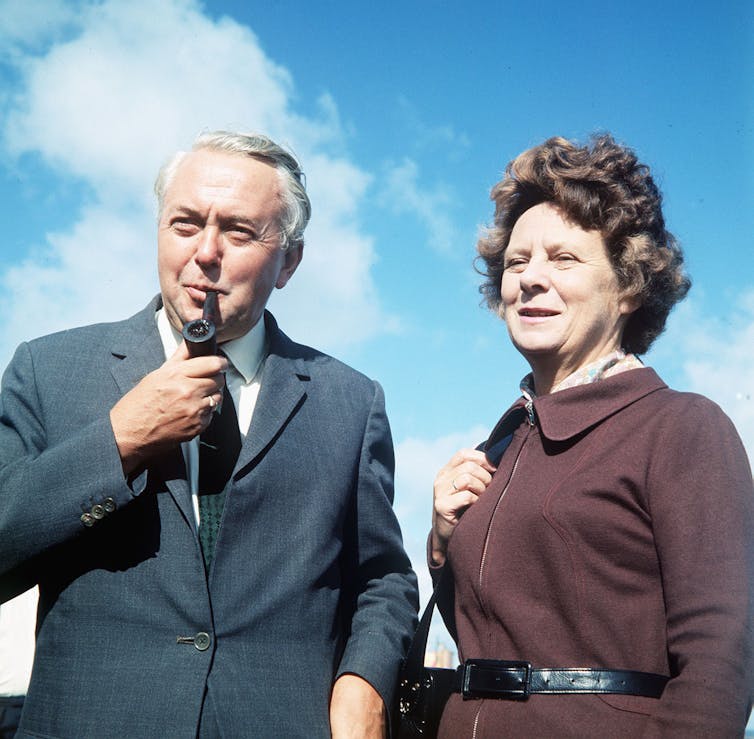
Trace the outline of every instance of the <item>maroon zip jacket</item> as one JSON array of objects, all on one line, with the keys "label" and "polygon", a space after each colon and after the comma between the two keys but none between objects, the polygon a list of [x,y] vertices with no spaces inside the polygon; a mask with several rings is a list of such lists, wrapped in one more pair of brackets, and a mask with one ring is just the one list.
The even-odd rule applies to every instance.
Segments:
[{"label": "maroon zip jacket", "polygon": [[462,518],[450,540],[447,562],[455,584],[455,598],[447,600],[441,610],[458,640],[460,658],[527,660],[535,667],[594,667],[637,670],[671,676],[661,698],[609,695],[533,695],[524,701],[451,697],[441,722],[440,737],[601,737],[742,737],[754,690],[754,491],[748,459],[732,423],[714,403],[699,395],[670,391],[652,369],[641,368],[535,399],[533,420],[524,412],[522,399],[504,416],[488,442],[488,449],[512,430],[514,435],[487,490]]}]

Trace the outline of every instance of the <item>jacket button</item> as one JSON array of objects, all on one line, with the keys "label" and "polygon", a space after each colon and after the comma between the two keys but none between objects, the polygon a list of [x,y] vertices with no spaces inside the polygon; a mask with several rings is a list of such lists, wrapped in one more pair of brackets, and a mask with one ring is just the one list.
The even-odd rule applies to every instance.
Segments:
[{"label": "jacket button", "polygon": [[93,526],[95,522],[94,518],[93,518],[92,514],[88,513],[83,513],[80,519],[84,526],[89,527]]},{"label": "jacket button", "polygon": [[106,514],[106,512],[103,506],[96,503],[91,509],[91,513],[92,517],[96,520],[100,520],[104,518]]},{"label": "jacket button", "polygon": [[210,645],[211,640],[209,634],[205,632],[198,632],[194,638],[194,645],[196,649],[200,651],[204,651],[208,649]]},{"label": "jacket button", "polygon": [[116,509],[116,505],[114,499],[109,497],[103,501],[102,505],[106,513],[113,513]]}]

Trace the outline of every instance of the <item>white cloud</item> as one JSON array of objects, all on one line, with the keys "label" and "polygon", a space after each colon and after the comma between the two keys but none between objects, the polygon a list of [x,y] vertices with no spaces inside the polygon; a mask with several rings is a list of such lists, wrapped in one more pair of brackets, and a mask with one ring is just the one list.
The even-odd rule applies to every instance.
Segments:
[{"label": "white cloud", "polygon": [[[150,189],[159,164],[175,149],[187,146],[200,130],[223,128],[264,131],[295,150],[306,170],[314,211],[303,264],[282,298],[276,297],[283,327],[299,338],[331,350],[372,336],[395,324],[395,318],[384,313],[370,271],[375,259],[373,241],[356,220],[357,209],[371,180],[369,174],[332,150],[342,149],[342,129],[335,102],[327,94],[320,97],[315,114],[305,117],[292,109],[294,86],[289,72],[266,56],[252,31],[230,19],[210,20],[195,0],[169,0],[163,3],[112,1],[78,7],[78,33],[52,45],[40,56],[25,52],[15,61],[23,84],[8,101],[2,138],[8,157],[34,153],[56,169],[64,184],[87,186],[92,204],[73,216],[79,220],[63,232],[49,233],[45,244],[37,244],[26,260],[0,275],[0,282],[13,290],[13,316],[29,316],[18,325],[15,341],[63,326],[131,314],[156,290],[153,215]],[[29,18],[14,4],[16,31],[21,34]],[[70,18],[53,13],[50,18],[66,24]]]},{"label": "white cloud", "polygon": [[417,438],[407,438],[396,445],[395,509],[402,527],[406,548],[421,580],[423,602],[431,591],[425,565],[426,557],[426,540],[431,524],[434,479],[440,468],[446,464],[457,450],[464,447],[474,447],[487,437],[490,430],[478,425],[466,430],[433,439]]},{"label": "white cloud", "polygon": [[8,340],[0,350],[0,366],[4,366],[16,345],[24,340],[79,324],[86,320],[99,322],[124,318],[138,310],[154,294],[157,281],[150,213],[123,218],[100,205],[84,209],[79,221],[70,232],[50,234],[46,247],[4,273],[0,281],[6,298],[8,314]]},{"label": "white cloud", "polygon": [[15,55],[21,47],[32,48],[57,36],[65,29],[70,27],[76,22],[77,12],[73,3],[65,0],[36,0],[32,2],[25,0],[0,0],[0,16],[3,20],[0,26],[0,55]]},{"label": "white cloud", "polygon": [[428,123],[422,118],[416,106],[404,96],[399,96],[397,103],[397,109],[401,115],[404,123],[410,131],[412,144],[416,147],[425,148],[442,148],[451,159],[458,159],[470,146],[470,139],[465,133],[459,132],[451,125]]},{"label": "white cloud", "polygon": [[201,14],[193,0],[175,0],[158,4],[137,0],[128,4],[114,1],[83,10],[81,33],[70,41],[54,45],[44,57],[27,59],[25,101],[9,114],[5,139],[12,152],[36,150],[63,170],[90,181],[100,192],[115,193],[140,187],[145,182],[145,164],[150,176],[173,147],[190,141],[199,128],[220,127],[240,122],[290,138],[295,118],[287,108],[292,85],[288,72],[266,58],[251,30],[226,19],[216,23]]},{"label": "white cloud", "polygon": [[[434,478],[441,467],[445,465],[457,450],[464,447],[474,447],[488,436],[489,430],[479,425],[469,429],[434,439],[408,438],[396,445],[395,509],[403,531],[404,543],[419,580],[422,609],[432,593],[432,586],[426,563],[426,542],[431,523]],[[430,635],[430,646],[438,641],[453,651],[453,643],[437,614],[433,620]]]},{"label": "white cloud", "polygon": [[331,346],[338,343],[341,334],[358,338],[363,330],[374,332],[378,325],[383,332],[397,332],[401,326],[399,318],[382,313],[376,288],[368,272],[377,259],[372,238],[360,232],[357,226],[356,208],[372,183],[372,178],[346,160],[319,155],[308,158],[307,177],[311,199],[317,204],[305,235],[305,269],[296,274],[282,296],[277,292],[269,305],[287,327],[314,312],[318,325],[308,327],[308,335],[298,336],[299,340],[311,341],[309,336],[313,331],[321,344]]},{"label": "white cloud", "polygon": [[731,418],[743,440],[750,460],[754,460],[754,356],[754,291],[728,302],[730,310],[726,311],[725,318],[716,317],[705,311],[701,302],[691,299],[682,304],[669,323],[667,334],[658,341],[666,347],[672,347],[675,359],[680,361],[684,377],[684,388],[704,395],[717,402]]},{"label": "white cloud", "polygon": [[439,183],[432,188],[422,187],[419,182],[419,168],[414,160],[407,158],[398,164],[389,164],[385,174],[385,183],[380,195],[380,200],[394,212],[398,214],[404,214],[418,218],[428,233],[428,245],[440,254],[451,254],[460,240],[452,219],[448,214],[453,202],[450,192]]}]

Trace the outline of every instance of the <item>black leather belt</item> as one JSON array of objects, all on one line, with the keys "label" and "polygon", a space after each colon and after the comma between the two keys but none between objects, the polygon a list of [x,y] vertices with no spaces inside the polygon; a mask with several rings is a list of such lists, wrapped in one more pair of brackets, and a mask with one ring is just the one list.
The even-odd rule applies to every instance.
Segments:
[{"label": "black leather belt", "polygon": [[546,668],[532,669],[530,662],[472,659],[459,666],[456,672],[453,690],[463,694],[464,699],[493,698],[524,700],[531,694],[625,694],[659,698],[669,678],[661,675],[627,670],[615,670],[592,668]]}]

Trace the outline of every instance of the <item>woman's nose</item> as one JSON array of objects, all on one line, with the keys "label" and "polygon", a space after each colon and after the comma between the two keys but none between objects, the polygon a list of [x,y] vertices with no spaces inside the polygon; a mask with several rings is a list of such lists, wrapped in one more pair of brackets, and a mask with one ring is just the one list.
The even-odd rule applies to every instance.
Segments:
[{"label": "woman's nose", "polygon": [[525,268],[520,274],[520,283],[522,290],[527,291],[544,290],[548,289],[550,282],[550,272],[548,263],[540,260],[532,260],[527,263]]}]

